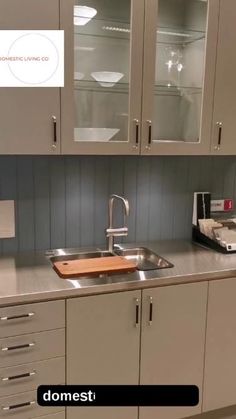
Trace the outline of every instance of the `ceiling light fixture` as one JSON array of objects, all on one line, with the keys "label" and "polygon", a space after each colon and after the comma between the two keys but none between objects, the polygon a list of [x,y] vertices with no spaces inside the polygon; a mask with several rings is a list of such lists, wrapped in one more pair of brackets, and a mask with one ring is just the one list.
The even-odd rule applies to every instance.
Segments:
[{"label": "ceiling light fixture", "polygon": [[74,5],[74,25],[78,26],[82,26],[86,25],[89,21],[95,17],[97,13],[97,10],[93,8],[85,6]]}]

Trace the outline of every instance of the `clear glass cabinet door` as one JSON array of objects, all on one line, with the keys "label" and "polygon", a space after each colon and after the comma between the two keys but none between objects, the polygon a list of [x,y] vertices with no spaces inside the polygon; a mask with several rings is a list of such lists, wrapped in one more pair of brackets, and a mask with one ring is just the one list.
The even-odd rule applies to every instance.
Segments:
[{"label": "clear glass cabinet door", "polygon": [[[160,152],[164,154],[188,153],[207,150],[209,143],[210,133],[203,132],[203,128],[209,130],[211,125],[204,127],[203,114],[208,113],[208,119],[211,119],[210,99],[206,95],[213,95],[213,82],[208,83],[209,73],[214,80],[214,50],[210,51],[211,39],[216,28],[216,16],[212,16],[212,0],[156,0],[150,3],[146,2],[147,13],[146,26],[146,36],[144,70],[144,102],[143,135],[145,139],[144,152]],[[149,45],[152,45],[155,55],[151,55]],[[215,37],[215,43],[217,38],[217,31]],[[151,67],[147,67],[147,61]],[[151,3],[153,8],[151,12]],[[211,10],[209,6],[211,2]]]},{"label": "clear glass cabinet door", "polygon": [[69,84],[73,83],[73,101],[74,129],[69,138],[65,139],[67,152],[73,152],[94,154],[105,153],[139,153],[141,106],[142,72],[142,34],[144,11],[144,0],[74,0],[72,6],[73,20],[71,27],[73,27],[73,63],[70,69],[70,79],[67,80]]}]

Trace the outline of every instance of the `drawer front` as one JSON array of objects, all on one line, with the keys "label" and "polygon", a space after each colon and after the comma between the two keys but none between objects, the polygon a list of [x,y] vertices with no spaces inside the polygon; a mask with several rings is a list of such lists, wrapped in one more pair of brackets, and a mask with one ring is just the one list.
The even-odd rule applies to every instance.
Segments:
[{"label": "drawer front", "polygon": [[61,384],[65,384],[65,358],[63,357],[56,358],[47,360],[8,368],[0,369],[0,391],[1,397],[3,397],[19,393],[30,391],[36,389],[40,385]]},{"label": "drawer front", "polygon": [[57,330],[18,336],[10,338],[0,339],[0,364],[2,368],[7,367],[24,364],[56,357],[60,357],[65,355],[65,329],[57,329]]},{"label": "drawer front", "polygon": [[[5,419],[9,418],[22,419],[33,419],[31,418],[46,416],[47,419],[51,418],[54,419],[53,415],[58,412],[64,413],[64,407],[42,407],[38,405],[36,401],[37,399],[37,391],[31,391],[33,392],[28,392],[8,397],[0,398],[0,418],[5,418]],[[61,419],[59,415],[59,418],[55,417],[55,419],[59,419]]]},{"label": "drawer front", "polygon": [[60,300],[58,301],[53,301],[47,302],[14,306],[0,309],[0,338],[15,336],[43,331],[56,329],[65,327],[65,300]]}]

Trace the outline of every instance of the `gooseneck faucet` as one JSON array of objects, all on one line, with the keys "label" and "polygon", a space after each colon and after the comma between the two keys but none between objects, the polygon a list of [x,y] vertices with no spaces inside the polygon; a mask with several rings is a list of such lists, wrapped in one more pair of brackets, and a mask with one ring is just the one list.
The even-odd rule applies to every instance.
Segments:
[{"label": "gooseneck faucet", "polygon": [[[129,204],[128,200],[118,195],[114,194],[110,196],[109,201],[109,226],[106,230],[106,236],[108,239],[108,248],[109,252],[113,252],[114,242],[114,237],[128,236],[128,228],[126,225],[126,217],[129,216]],[[114,228],[113,223],[113,212],[114,202],[116,199],[122,201],[124,208],[124,226],[119,228]]]}]

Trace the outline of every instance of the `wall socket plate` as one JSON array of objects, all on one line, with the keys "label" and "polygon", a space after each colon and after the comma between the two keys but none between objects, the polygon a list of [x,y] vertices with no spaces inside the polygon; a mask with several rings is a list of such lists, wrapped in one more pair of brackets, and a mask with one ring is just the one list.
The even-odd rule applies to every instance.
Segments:
[{"label": "wall socket plate", "polygon": [[7,238],[14,238],[15,236],[15,205],[13,200],[0,200],[0,239]]}]

